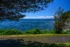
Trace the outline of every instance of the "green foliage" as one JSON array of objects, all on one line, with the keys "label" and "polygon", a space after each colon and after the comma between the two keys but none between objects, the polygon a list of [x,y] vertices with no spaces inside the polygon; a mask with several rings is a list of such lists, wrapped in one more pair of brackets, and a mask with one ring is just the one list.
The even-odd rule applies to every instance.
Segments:
[{"label": "green foliage", "polygon": [[[12,35],[25,34],[56,34],[55,31],[56,30],[44,30],[36,29],[24,31],[25,32],[15,29],[0,29],[0,35]],[[70,30],[66,30],[68,31],[63,32],[65,31],[62,31],[62,34],[70,34]]]},{"label": "green foliage", "polygon": [[62,8],[58,10],[55,17],[55,24],[54,25],[55,33],[60,34],[62,33],[63,29],[64,25],[65,27],[65,22],[66,22],[70,20],[70,11],[64,12],[63,13],[63,9]]},{"label": "green foliage", "polygon": [[70,22],[70,17],[65,21]]},{"label": "green foliage", "polygon": [[63,31],[63,34],[70,34],[70,30],[66,30],[68,31]]},{"label": "green foliage", "polygon": [[34,30],[29,30],[24,32],[24,34],[41,34],[42,33],[40,29],[32,29]]},{"label": "green foliage", "polygon": [[60,17],[60,21],[66,22],[66,20],[70,18],[70,11],[66,11],[68,12],[64,12]]},{"label": "green foliage", "polygon": [[41,30],[42,34],[55,34],[55,31],[53,30]]},{"label": "green foliage", "polygon": [[55,31],[56,30],[50,30],[50,32],[49,30],[50,34],[56,34]]},{"label": "green foliage", "polygon": [[62,20],[61,19],[61,15],[62,15],[64,10],[60,7],[56,13],[55,14],[55,18],[54,16],[55,22],[54,26],[55,32],[55,33],[59,34],[62,33],[62,28],[64,24]]},{"label": "green foliage", "polygon": [[24,31],[24,34],[55,34],[55,31],[53,30],[44,30],[36,29],[32,29],[34,30],[30,30]]},{"label": "green foliage", "polygon": [[18,30],[14,29],[0,29],[0,35],[13,35],[22,34],[22,32]]}]

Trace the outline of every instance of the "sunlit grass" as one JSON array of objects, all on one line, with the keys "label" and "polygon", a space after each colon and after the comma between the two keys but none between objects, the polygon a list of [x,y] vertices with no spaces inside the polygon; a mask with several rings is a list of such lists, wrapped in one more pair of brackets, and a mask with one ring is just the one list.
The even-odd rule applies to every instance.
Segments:
[{"label": "sunlit grass", "polygon": [[3,36],[12,37],[48,37],[59,36],[70,36],[70,34],[24,34],[20,35],[0,35],[0,37],[5,37]]},{"label": "sunlit grass", "polygon": [[70,47],[70,42],[67,42],[63,43],[56,43],[57,45],[62,44],[67,45],[65,46]]}]

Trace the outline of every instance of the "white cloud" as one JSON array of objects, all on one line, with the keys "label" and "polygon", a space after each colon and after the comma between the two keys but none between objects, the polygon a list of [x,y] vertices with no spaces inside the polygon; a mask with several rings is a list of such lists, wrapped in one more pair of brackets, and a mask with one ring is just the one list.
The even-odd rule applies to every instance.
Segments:
[{"label": "white cloud", "polygon": [[24,17],[24,19],[50,19],[55,17],[53,16],[28,16]]}]

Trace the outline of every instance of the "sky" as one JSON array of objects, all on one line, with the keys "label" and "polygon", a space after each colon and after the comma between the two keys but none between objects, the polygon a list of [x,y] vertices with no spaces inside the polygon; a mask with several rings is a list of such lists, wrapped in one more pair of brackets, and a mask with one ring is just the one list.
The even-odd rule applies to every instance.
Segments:
[{"label": "sky", "polygon": [[48,7],[44,10],[33,13],[32,12],[30,13],[23,13],[27,16],[24,17],[24,19],[43,19],[48,18],[46,19],[53,18],[55,17],[53,16],[60,6],[61,7],[65,10],[63,11],[69,11],[70,9],[70,0],[55,0],[49,4],[48,3]]}]

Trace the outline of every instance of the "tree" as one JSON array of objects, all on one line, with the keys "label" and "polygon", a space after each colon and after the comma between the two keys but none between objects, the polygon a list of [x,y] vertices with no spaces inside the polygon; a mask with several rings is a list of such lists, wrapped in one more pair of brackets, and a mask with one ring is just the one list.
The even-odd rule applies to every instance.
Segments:
[{"label": "tree", "polygon": [[57,33],[62,33],[62,32],[66,25],[65,23],[68,21],[70,22],[70,11],[64,12],[62,8],[61,9],[60,7],[56,13],[55,18],[55,22],[54,26],[56,34]]},{"label": "tree", "polygon": [[62,33],[62,29],[64,25],[64,22],[63,22],[61,17],[63,13],[64,9],[60,7],[59,8],[57,12],[56,12],[54,17],[55,21],[54,28],[55,28],[55,32],[58,33]]},{"label": "tree", "polygon": [[19,19],[24,17],[26,15],[21,15],[21,12],[25,12],[23,13],[28,12],[34,12],[42,10],[46,8],[48,4],[49,3],[53,1],[54,0],[0,0],[0,20],[6,20],[4,19],[13,20]]},{"label": "tree", "polygon": [[65,31],[70,30],[70,11],[67,11],[63,13],[60,17],[60,18],[63,23],[63,25],[62,30]]}]

